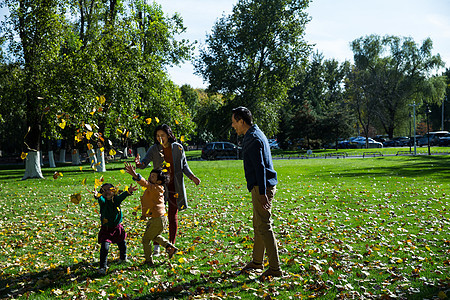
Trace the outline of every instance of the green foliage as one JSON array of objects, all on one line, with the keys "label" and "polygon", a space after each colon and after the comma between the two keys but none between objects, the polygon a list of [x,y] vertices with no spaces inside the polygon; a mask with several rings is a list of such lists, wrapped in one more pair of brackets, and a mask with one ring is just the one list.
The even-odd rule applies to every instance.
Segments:
[{"label": "green foliage", "polygon": [[354,54],[355,66],[349,81],[349,92],[353,105],[366,136],[369,132],[369,127],[378,123],[392,139],[395,129],[408,120],[410,110],[408,105],[414,101],[418,103],[442,100],[444,84],[440,78],[430,78],[431,72],[444,65],[439,55],[432,55],[432,42],[429,38],[424,41],[420,47],[411,38],[405,37],[388,36],[382,37],[375,35],[358,38],[352,42],[352,49]]},{"label": "green foliage", "polygon": [[209,90],[221,93],[230,101],[229,107],[242,105],[246,106],[251,110],[261,128],[270,136],[276,133],[278,121],[278,110],[285,101],[287,96],[287,91],[292,87],[295,74],[301,68],[310,48],[303,39],[305,26],[308,20],[305,10],[310,2],[306,0],[248,1],[242,0],[235,5],[231,15],[223,17],[216,22],[212,34],[207,37],[207,48],[202,50],[195,69],[209,82]]}]

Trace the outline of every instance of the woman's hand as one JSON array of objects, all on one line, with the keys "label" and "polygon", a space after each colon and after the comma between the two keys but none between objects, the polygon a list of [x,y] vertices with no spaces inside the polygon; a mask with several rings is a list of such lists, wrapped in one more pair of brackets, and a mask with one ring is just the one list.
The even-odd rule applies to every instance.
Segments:
[{"label": "woman's hand", "polygon": [[143,165],[140,161],[140,156],[138,153],[135,158],[136,169],[137,168],[138,168],[142,169],[143,167]]},{"label": "woman's hand", "polygon": [[190,178],[197,186],[201,183],[201,180],[197,177],[195,175],[191,175]]}]

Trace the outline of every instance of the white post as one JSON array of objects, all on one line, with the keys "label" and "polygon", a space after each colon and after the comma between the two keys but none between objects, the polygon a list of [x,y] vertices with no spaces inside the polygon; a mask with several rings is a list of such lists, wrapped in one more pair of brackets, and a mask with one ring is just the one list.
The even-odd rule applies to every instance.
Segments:
[{"label": "white post", "polygon": [[49,161],[49,167],[52,168],[56,168],[56,166],[54,158],[54,154],[52,150],[50,150],[48,151]]},{"label": "white post", "polygon": [[89,149],[87,153],[88,153],[88,157],[90,164],[91,168],[93,168],[96,163],[97,165],[97,156],[96,158],[95,150],[93,149]]},{"label": "white post", "polygon": [[146,151],[144,147],[138,147],[137,150],[137,155],[138,153],[141,159],[144,158],[144,157],[146,153]]},{"label": "white post", "polygon": [[59,160],[61,163],[65,163],[66,162],[65,158],[66,154],[66,150],[65,148],[61,148],[60,151],[60,155]]},{"label": "white post", "polygon": [[72,152],[72,165],[81,165],[81,161],[79,151],[78,149],[73,149]]},{"label": "white post", "polygon": [[24,180],[28,178],[44,178],[42,174],[40,163],[40,156],[39,152],[34,151],[30,151],[27,156],[26,159],[26,167],[24,176],[23,176],[22,180]]},{"label": "white post", "polygon": [[97,149],[97,163],[100,162],[100,163],[97,167],[97,172],[106,172],[105,161],[104,151],[102,151],[99,149]]}]

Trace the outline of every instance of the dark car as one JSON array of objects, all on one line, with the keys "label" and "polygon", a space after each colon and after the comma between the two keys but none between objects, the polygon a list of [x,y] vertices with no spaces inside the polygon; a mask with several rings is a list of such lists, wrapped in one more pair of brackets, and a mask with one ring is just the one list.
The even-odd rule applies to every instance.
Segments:
[{"label": "dark car", "polygon": [[444,136],[439,138],[439,146],[450,146],[450,133]]},{"label": "dark car", "polygon": [[213,142],[205,145],[202,150],[201,158],[206,160],[225,159],[238,159],[242,158],[242,153],[241,148],[231,143],[227,142]]}]

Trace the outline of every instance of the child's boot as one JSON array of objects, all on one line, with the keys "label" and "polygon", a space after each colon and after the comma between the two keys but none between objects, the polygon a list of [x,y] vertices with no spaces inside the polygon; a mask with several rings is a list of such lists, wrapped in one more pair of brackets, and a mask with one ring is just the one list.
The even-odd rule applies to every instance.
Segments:
[{"label": "child's boot", "polygon": [[173,244],[169,243],[168,243],[166,247],[166,251],[168,254],[170,260],[173,256],[178,250],[178,248],[176,248]]}]

